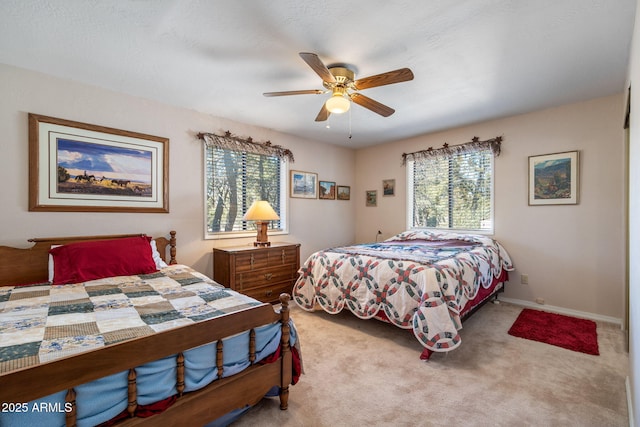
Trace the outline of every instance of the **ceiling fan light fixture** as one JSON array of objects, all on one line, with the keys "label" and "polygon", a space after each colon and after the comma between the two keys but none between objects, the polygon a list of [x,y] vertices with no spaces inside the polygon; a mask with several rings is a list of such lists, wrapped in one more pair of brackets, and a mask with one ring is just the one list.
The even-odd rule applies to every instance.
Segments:
[{"label": "ceiling fan light fixture", "polygon": [[335,93],[326,101],[325,106],[328,111],[333,114],[341,114],[347,112],[350,108],[350,100],[341,93]]}]

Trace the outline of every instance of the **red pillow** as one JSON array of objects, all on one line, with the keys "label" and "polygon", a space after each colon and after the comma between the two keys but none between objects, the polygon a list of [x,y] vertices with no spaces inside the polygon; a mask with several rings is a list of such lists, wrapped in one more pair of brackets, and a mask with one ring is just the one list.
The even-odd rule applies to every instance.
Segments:
[{"label": "red pillow", "polygon": [[49,252],[54,258],[54,272],[53,285],[75,283],[108,277],[128,275],[145,274],[156,272],[157,268],[153,259],[150,243],[151,238],[146,236],[136,236],[127,238],[73,243],[53,248]]}]

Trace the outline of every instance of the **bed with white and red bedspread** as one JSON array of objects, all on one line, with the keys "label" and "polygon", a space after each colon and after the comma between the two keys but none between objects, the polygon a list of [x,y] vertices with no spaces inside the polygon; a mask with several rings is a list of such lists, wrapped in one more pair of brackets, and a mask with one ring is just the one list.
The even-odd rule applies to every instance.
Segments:
[{"label": "bed with white and red bedspread", "polygon": [[502,245],[488,236],[423,230],[413,230],[400,233],[380,243],[364,244],[326,249],[312,254],[300,268],[300,275],[293,289],[293,299],[303,309],[312,311],[318,307],[333,315],[347,309],[361,319],[379,318],[403,329],[410,329],[424,348],[421,358],[428,359],[432,352],[446,352],[457,348],[462,342],[459,331],[462,327],[462,320],[503,289],[509,271],[513,270],[512,261]]}]

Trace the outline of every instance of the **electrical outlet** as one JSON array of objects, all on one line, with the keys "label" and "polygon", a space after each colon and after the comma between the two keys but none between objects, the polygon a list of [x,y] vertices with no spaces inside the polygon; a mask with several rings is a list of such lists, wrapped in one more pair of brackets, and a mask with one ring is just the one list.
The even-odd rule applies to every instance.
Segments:
[{"label": "electrical outlet", "polygon": [[525,284],[525,285],[529,283],[528,274],[521,274],[521,284]]},{"label": "electrical outlet", "polygon": [[535,302],[541,305],[544,305],[545,303],[545,302],[544,298],[537,298],[536,297]]}]

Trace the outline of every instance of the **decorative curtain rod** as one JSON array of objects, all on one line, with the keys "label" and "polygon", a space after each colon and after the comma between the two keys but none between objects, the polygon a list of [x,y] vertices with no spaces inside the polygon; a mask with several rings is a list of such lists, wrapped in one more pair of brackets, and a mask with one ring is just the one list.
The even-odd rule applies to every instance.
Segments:
[{"label": "decorative curtain rod", "polygon": [[293,153],[289,150],[278,145],[273,145],[269,140],[263,143],[255,142],[251,137],[247,137],[246,139],[234,136],[227,130],[224,135],[219,135],[211,133],[198,133],[197,137],[203,141],[209,147],[213,147],[247,152],[255,154],[261,154],[277,156],[281,159],[287,159],[293,163],[294,159]]},{"label": "decorative curtain rod", "polygon": [[489,149],[493,152],[494,156],[499,156],[501,149],[501,143],[503,138],[500,136],[488,140],[480,141],[478,137],[473,137],[471,141],[466,143],[450,146],[446,143],[444,143],[442,148],[434,149],[432,146],[427,149],[411,153],[402,153],[402,166],[406,165],[406,161],[430,158],[441,158],[448,157],[455,154],[476,152],[482,150]]}]

